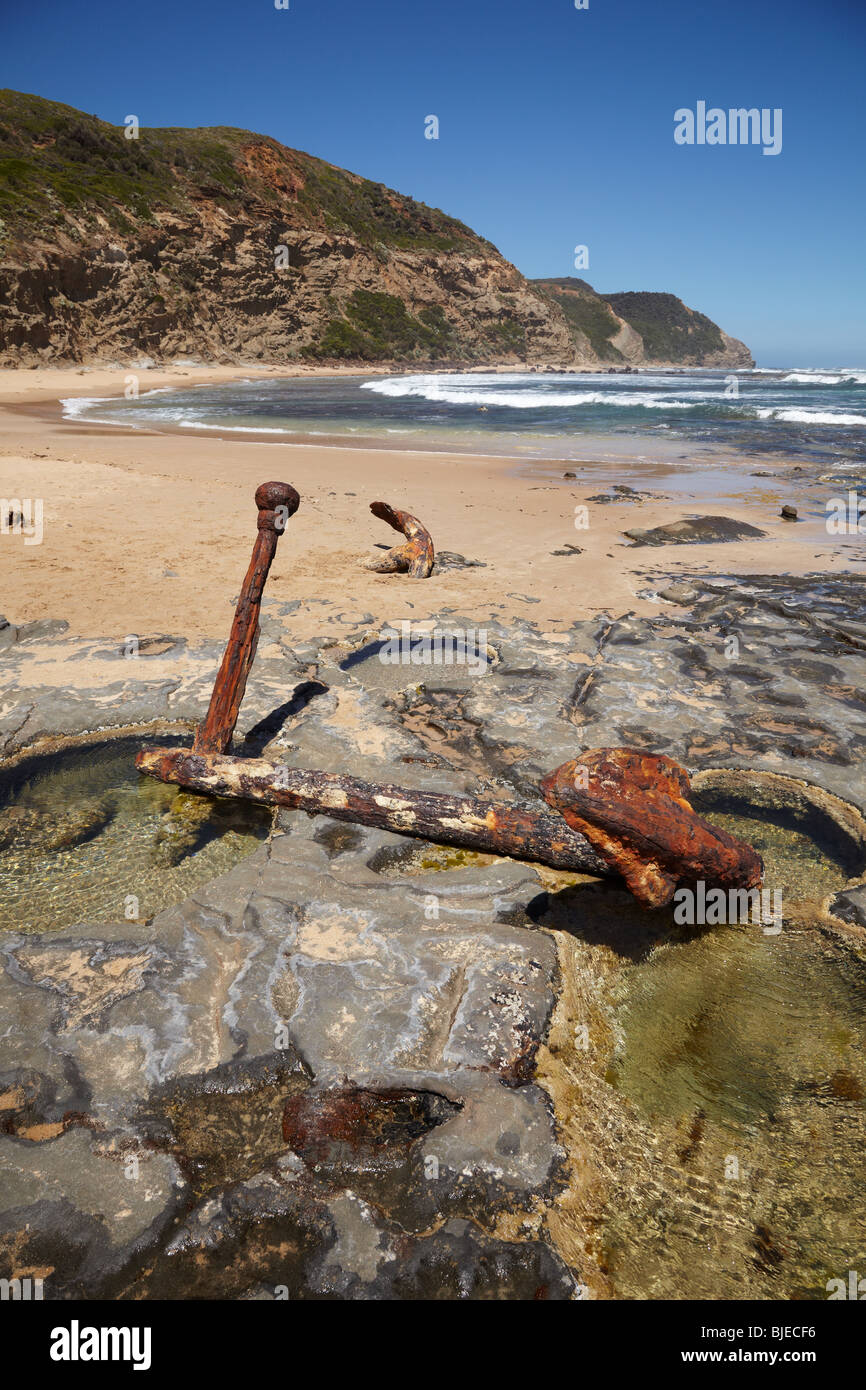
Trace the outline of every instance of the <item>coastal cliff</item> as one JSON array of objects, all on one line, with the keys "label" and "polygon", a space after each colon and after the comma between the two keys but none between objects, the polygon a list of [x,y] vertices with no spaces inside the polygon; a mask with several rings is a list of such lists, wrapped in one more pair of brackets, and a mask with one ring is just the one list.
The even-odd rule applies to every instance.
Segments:
[{"label": "coastal cliff", "polygon": [[656,292],[625,292],[603,295],[577,276],[551,279],[540,279],[530,282],[561,308],[574,334],[583,334],[588,340],[597,361],[616,365],[650,364],[707,367],[754,367],[754,359],[745,344],[727,334],[705,315],[690,308],[673,294]]},{"label": "coastal cliff", "polygon": [[[488,242],[456,219],[378,184],[260,135],[232,128],[194,129],[118,127],[62,104],[6,90],[0,98],[0,362],[10,366],[53,362],[110,362],[144,356],[159,362],[185,356],[214,362],[406,362],[461,366],[511,362],[571,366],[651,360],[646,328],[630,325],[609,305],[610,334],[570,311],[573,293],[552,288],[567,282],[529,282]],[[684,363],[747,365],[752,359],[740,343],[724,358],[723,334],[712,324],[713,344],[683,333]]]}]

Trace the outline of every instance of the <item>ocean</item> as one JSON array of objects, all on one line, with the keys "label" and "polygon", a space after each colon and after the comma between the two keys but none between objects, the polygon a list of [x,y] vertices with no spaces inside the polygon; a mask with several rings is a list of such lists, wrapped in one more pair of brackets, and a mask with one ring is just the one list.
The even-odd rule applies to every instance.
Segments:
[{"label": "ocean", "polygon": [[63,402],[67,418],[160,429],[192,429],[261,434],[284,440],[326,438],[338,443],[377,444],[400,449],[451,450],[506,457],[580,459],[602,437],[639,436],[650,455],[654,445],[715,446],[746,454],[779,453],[842,466],[862,463],[866,424],[866,368],[759,368],[748,370],[648,370],[637,373],[425,373],[382,376],[286,377],[143,393],[136,399],[76,398]]}]

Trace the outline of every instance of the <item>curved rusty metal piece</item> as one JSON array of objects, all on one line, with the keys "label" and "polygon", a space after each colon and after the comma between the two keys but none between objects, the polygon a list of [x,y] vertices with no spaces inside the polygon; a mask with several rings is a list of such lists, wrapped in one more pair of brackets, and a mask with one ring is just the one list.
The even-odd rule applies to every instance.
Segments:
[{"label": "curved rusty metal piece", "polygon": [[690,784],[688,773],[672,759],[627,748],[604,748],[589,751],[549,773],[540,784],[546,802],[563,815],[570,827],[585,837],[612,871],[621,874],[633,895],[646,907],[659,907],[670,901],[678,883],[704,882],[724,888],[757,888],[763,880],[763,864],[759,855],[748,845],[697,815],[689,801]]},{"label": "curved rusty metal piece", "polygon": [[403,533],[406,538],[404,544],[394,547],[383,556],[373,558],[365,562],[365,567],[374,572],[385,573],[406,572],[412,578],[427,578],[432,571],[435,557],[432,537],[420,521],[408,512],[393,508],[383,501],[375,501],[370,504],[370,511],[380,519],[387,522],[392,528]]}]

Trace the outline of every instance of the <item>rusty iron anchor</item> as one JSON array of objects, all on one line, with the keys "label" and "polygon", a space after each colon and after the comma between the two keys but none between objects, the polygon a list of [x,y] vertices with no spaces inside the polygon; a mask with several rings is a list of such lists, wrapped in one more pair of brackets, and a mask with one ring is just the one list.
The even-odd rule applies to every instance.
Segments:
[{"label": "rusty iron anchor", "polygon": [[199,726],[191,749],[147,748],[138,753],[135,766],[146,775],[202,793],[288,807],[431,841],[589,875],[620,876],[643,907],[658,907],[670,900],[678,883],[700,880],[723,887],[752,888],[761,884],[763,863],[751,847],[699,817],[688,801],[689,774],[671,759],[624,748],[590,750],[543,778],[541,791],[554,813],[471,797],[419,791],[315,770],[294,769],[262,759],[227,756],[256,647],[262,593],[279,535],[300,501],[291,485],[271,482],[257,489],[258,535],[205,721]]}]

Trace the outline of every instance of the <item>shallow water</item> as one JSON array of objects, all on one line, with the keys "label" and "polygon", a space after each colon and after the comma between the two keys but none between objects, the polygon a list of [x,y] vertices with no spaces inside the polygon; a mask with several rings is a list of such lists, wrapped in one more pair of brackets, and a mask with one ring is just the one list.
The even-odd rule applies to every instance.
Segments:
[{"label": "shallow water", "polygon": [[153,427],[255,432],[275,437],[315,436],[353,443],[383,443],[396,448],[463,450],[493,455],[567,459],[585,457],[587,436],[640,435],[650,447],[652,440],[680,440],[691,446],[715,444],[745,452],[779,451],[834,463],[858,459],[866,423],[866,370],[840,369],[817,371],[648,370],[630,374],[442,373],[422,373],[385,377],[291,378],[241,382],[176,391],[154,391],[133,400],[72,399],[65,403],[67,417]]},{"label": "shallow water", "polygon": [[430,681],[432,676],[441,672],[457,677],[465,677],[467,684],[485,674],[490,664],[489,653],[479,634],[437,626],[429,635],[419,631],[410,638],[401,635],[397,629],[389,629],[387,637],[374,640],[340,660],[340,669],[348,672],[363,685],[376,689],[399,691]]},{"label": "shallow water", "polygon": [[[270,815],[265,809],[212,798],[196,798],[137,773],[133,762],[142,740],[122,738],[31,760],[1,777],[0,788],[0,930],[41,931],[59,929],[82,921],[147,920],[166,906],[183,900],[198,886],[227,871],[269,835]],[[178,741],[161,738],[161,745]]]},{"label": "shallow water", "polygon": [[620,966],[601,987],[611,1048],[600,1051],[589,1121],[613,1181],[597,1226],[604,1267],[618,1298],[827,1298],[827,1282],[863,1265],[866,1258],[866,1198],[861,1179],[866,1123],[866,960],[821,930],[820,900],[849,881],[852,850],[816,823],[784,824],[790,813],[748,807],[736,812],[703,807],[707,819],[754,845],[765,861],[765,887],[782,890],[784,929],[776,935],[754,923],[706,928],[674,926],[670,910],[642,915],[623,894],[596,883],[554,894],[543,922],[616,952]]},{"label": "shallow water", "polygon": [[755,928],[719,928],[689,940],[659,944],[646,960],[623,971],[615,991],[619,1039],[604,1079],[628,1104],[638,1145],[642,1131],[651,1142],[623,1176],[631,1198],[608,1207],[602,1237],[609,1272],[620,1297],[826,1298],[826,1282],[862,1266],[866,1248],[866,1194],[862,1182],[862,1155],[866,1132],[864,1025],[866,1018],[866,975],[862,961],[829,945],[815,930],[767,936]]},{"label": "shallow water", "polygon": [[[599,1207],[589,1200],[585,1220],[616,1298],[827,1298],[827,1282],[866,1268],[866,1196],[861,1179],[866,1137],[866,960],[820,930],[818,900],[847,883],[851,866],[835,858],[833,840],[816,841],[804,826],[784,826],[753,806],[747,813],[703,810],[709,819],[752,843],[764,858],[767,884],[780,889],[798,921],[767,935],[759,924],[701,928],[676,926],[670,909],[644,913],[618,884],[541,870],[547,897],[536,904],[538,925],[575,936],[586,973],[583,1021],[588,1020],[589,1052],[575,1051],[572,1073],[579,1083],[564,1139],[584,1173],[598,1173]],[[490,858],[423,844],[371,865],[387,877],[480,866]]]},{"label": "shallow water", "polygon": [[486,866],[504,861],[500,858],[492,855],[457,847],[424,842],[417,845],[408,842],[405,848],[380,852],[369,865],[384,878],[396,879],[406,876],[421,875],[432,872],[446,872],[455,870]]},{"label": "shallow water", "polygon": [[710,811],[701,813],[715,825],[748,843],[761,855],[764,865],[764,888],[768,891],[781,891],[783,901],[818,901],[844,888],[849,876],[845,868],[825,850],[819,847],[807,832],[791,827],[778,825],[759,817]]}]

